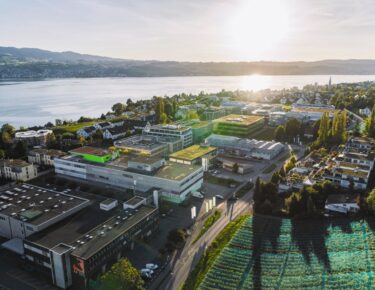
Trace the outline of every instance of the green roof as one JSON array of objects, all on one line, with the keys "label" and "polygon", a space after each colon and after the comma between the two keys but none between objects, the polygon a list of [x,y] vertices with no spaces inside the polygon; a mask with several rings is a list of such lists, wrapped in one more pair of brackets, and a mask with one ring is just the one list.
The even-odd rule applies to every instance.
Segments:
[{"label": "green roof", "polygon": [[233,114],[213,120],[214,123],[223,123],[232,124],[245,125],[247,126],[257,122],[262,119],[264,119],[264,117],[263,116],[249,115],[238,115]]},{"label": "green roof", "polygon": [[189,147],[171,154],[170,157],[171,158],[181,159],[191,161],[210,153],[216,150],[216,147],[208,146],[207,146],[194,145]]}]

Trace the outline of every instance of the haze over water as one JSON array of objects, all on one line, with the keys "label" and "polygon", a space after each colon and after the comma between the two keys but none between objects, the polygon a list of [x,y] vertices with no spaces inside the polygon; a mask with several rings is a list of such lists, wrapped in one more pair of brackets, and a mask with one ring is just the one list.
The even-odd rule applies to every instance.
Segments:
[{"label": "haze over water", "polygon": [[[196,94],[202,91],[210,93],[216,93],[222,90],[251,90],[256,91],[264,89],[279,89],[295,87],[301,88],[305,85],[317,83],[321,85],[327,84],[330,76],[326,75],[286,76],[270,76],[252,75],[250,76],[224,76],[202,77],[122,78],[98,78],[76,79],[63,79],[21,82],[12,81],[6,82],[0,82],[0,125],[10,123],[17,127],[24,126],[44,125],[49,121],[53,122],[57,119],[77,119],[81,116],[98,117],[103,113],[110,111],[111,106],[117,102],[125,102],[128,97],[134,101],[141,99],[149,99],[155,96],[173,95],[181,93]],[[375,81],[375,75],[341,75],[332,77],[332,83]]]}]

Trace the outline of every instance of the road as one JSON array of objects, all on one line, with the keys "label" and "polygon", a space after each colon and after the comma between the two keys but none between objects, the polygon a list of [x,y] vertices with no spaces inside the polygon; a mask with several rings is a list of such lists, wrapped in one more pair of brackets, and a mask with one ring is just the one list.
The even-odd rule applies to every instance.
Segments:
[{"label": "road", "polygon": [[189,274],[198,262],[205,250],[212,242],[223,228],[232,220],[246,212],[250,213],[252,209],[252,201],[253,191],[251,191],[240,200],[234,203],[235,202],[225,201],[216,207],[221,210],[222,214],[221,218],[203,235],[199,241],[194,244],[192,243],[192,239],[187,242],[188,244],[181,253],[179,258],[172,268],[173,269],[162,283],[154,289],[178,289],[187,278]]},{"label": "road", "polygon": [[[187,241],[184,248],[181,252],[177,253],[175,257],[171,259],[170,264],[166,267],[155,281],[147,288],[151,290],[156,289],[166,289],[177,290],[181,286],[204,253],[206,249],[229,222],[244,213],[251,213],[253,201],[253,189],[236,202],[224,201],[216,207],[221,210],[222,214],[221,218],[213,224],[213,225],[195,244],[191,243],[194,239],[195,235],[191,236]],[[269,181],[274,171],[266,174],[259,170],[257,170],[252,177],[254,181],[258,175],[263,181]],[[287,146],[289,152],[293,151],[293,149],[297,149],[297,161],[303,156],[305,149],[303,146],[291,145]],[[204,221],[203,220],[195,223],[193,232],[196,233],[201,229]],[[285,160],[283,159],[277,159],[273,161],[277,164],[275,171],[279,169]],[[232,191],[238,191],[247,182],[245,182]]]}]

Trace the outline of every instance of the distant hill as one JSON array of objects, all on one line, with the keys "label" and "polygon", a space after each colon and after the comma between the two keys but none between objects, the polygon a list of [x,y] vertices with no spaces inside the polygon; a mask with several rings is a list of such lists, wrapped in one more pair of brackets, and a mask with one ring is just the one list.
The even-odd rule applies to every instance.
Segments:
[{"label": "distant hill", "polygon": [[256,74],[273,75],[315,75],[320,74],[333,75],[358,74],[356,75],[375,74],[375,60],[326,60],[311,62],[274,62],[270,61],[248,62],[188,62],[166,61],[145,61],[113,58],[83,54],[72,52],[55,52],[33,48],[0,47],[0,79],[33,78],[58,78],[81,77],[146,77],[169,76],[230,76]]}]

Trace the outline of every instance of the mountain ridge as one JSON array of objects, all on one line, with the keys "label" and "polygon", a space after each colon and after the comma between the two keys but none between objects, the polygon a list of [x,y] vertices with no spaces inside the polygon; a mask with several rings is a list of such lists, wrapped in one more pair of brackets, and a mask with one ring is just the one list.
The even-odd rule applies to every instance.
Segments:
[{"label": "mountain ridge", "polygon": [[375,74],[375,60],[369,59],[350,59],[346,60],[332,59],[313,61],[263,61],[209,62],[170,61],[150,60],[138,60],[114,58],[87,54],[82,54],[71,51],[56,52],[35,48],[0,47],[0,79],[31,78],[57,78],[80,77],[152,77],[175,76],[233,76],[254,74],[273,75],[316,75],[321,74],[356,75],[367,75]]}]

